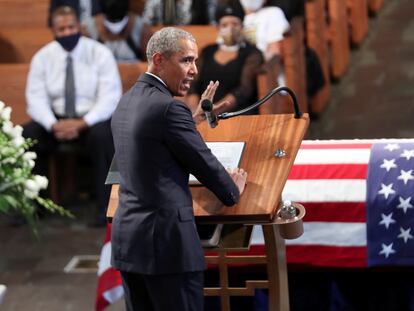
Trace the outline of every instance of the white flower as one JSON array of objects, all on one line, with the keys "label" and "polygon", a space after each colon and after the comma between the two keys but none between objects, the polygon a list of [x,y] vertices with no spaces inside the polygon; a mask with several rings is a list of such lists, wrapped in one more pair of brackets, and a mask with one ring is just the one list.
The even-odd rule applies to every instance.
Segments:
[{"label": "white flower", "polygon": [[16,154],[18,155],[16,156],[20,156],[24,154],[25,153],[25,149],[24,148],[20,148],[18,149]]},{"label": "white flower", "polygon": [[[12,122],[8,121],[5,121],[2,126],[2,131],[6,134],[11,135],[13,131],[13,126]],[[0,115],[1,117],[1,112]]]},{"label": "white flower", "polygon": [[1,148],[0,149],[0,154],[4,156],[4,157],[8,157],[13,155],[14,153],[14,149],[12,147],[6,146]]},{"label": "white flower", "polygon": [[29,180],[26,180],[24,184],[25,184],[25,186],[26,190],[36,192],[39,190],[39,187],[37,183],[32,179],[27,179]]},{"label": "white flower", "polygon": [[31,160],[28,160],[27,163],[30,168],[33,168],[35,165],[35,161]]},{"label": "white flower", "polygon": [[25,189],[24,192],[24,194],[27,198],[32,199],[36,198],[38,196],[38,192],[28,191],[30,190]]},{"label": "white flower", "polygon": [[8,107],[3,108],[0,114],[0,118],[6,121],[9,121],[10,119],[11,114],[12,110],[12,108],[7,106]]},{"label": "white flower", "polygon": [[22,137],[23,127],[19,125],[17,125],[12,129],[11,136],[14,138]]},{"label": "white flower", "polygon": [[46,177],[38,175],[35,175],[34,178],[34,180],[37,184],[40,190],[41,189],[46,189],[48,185],[48,179]]},{"label": "white flower", "polygon": [[0,113],[5,106],[4,102],[0,101]]},{"label": "white flower", "polygon": [[24,144],[25,141],[23,137],[19,136],[21,137],[15,137],[12,141],[12,143],[15,147],[19,147]]},{"label": "white flower", "polygon": [[16,163],[16,159],[12,157],[9,157],[2,160],[3,165],[4,164],[12,164]]},{"label": "white flower", "polygon": [[23,159],[27,161],[36,159],[37,157],[36,153],[34,152],[33,152],[27,151],[29,152],[25,152],[23,155]]}]

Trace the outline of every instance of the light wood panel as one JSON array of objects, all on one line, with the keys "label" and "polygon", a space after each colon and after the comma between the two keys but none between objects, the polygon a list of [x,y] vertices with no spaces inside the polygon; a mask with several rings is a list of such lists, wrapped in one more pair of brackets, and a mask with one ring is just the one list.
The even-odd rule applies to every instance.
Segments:
[{"label": "light wood panel", "polygon": [[[293,114],[243,116],[221,121],[216,129],[210,129],[206,123],[201,124],[199,129],[205,141],[245,141],[246,145],[240,165],[248,172],[248,183],[239,203],[232,207],[225,207],[208,189],[198,186],[191,187],[193,198],[194,211],[198,221],[215,222],[238,222],[243,223],[268,222],[272,220],[279,202],[282,191],[302,140],[304,136],[309,123],[309,119],[306,113],[301,119],[294,119]],[[287,157],[279,158],[275,157],[274,153],[279,147],[287,152]]]}]

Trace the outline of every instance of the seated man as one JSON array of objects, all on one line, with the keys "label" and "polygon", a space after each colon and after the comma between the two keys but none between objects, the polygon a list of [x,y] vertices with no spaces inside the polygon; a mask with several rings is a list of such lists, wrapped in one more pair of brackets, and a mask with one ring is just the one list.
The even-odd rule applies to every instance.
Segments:
[{"label": "seated man", "polygon": [[72,7],[64,6],[56,9],[52,14],[52,31],[56,40],[48,44],[35,54],[32,60],[28,77],[26,89],[27,110],[33,121],[25,125],[23,135],[27,138],[34,138],[37,142],[33,148],[38,156],[35,172],[44,176],[47,172],[47,165],[48,155],[55,150],[58,145],[63,142],[73,141],[81,144],[92,158],[92,162],[99,214],[98,222],[104,224],[106,207],[108,202],[110,188],[103,186],[114,151],[110,125],[110,119],[122,92],[121,82],[116,62],[110,50],[98,42],[80,35],[80,26],[76,13]]},{"label": "seated man", "polygon": [[[200,97],[211,81],[218,79],[220,85],[215,95],[215,103],[228,102],[224,109],[227,111],[233,111],[245,108],[254,103],[257,99],[257,95],[256,78],[263,60],[262,54],[255,46],[250,44],[245,41],[242,34],[244,13],[242,9],[237,7],[224,4],[217,7],[216,14],[216,19],[218,27],[218,44],[210,45],[204,48],[199,59],[199,73],[190,90],[191,95],[187,96],[186,101],[193,111],[197,108]],[[258,113],[257,109],[250,113]]]}]

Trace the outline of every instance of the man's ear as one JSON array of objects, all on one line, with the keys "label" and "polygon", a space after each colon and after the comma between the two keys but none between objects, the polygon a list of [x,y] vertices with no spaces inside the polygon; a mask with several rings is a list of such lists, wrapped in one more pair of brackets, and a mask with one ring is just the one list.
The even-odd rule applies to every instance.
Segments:
[{"label": "man's ear", "polygon": [[160,66],[163,60],[163,58],[162,54],[158,53],[155,53],[152,58],[152,61],[155,66],[158,67]]}]

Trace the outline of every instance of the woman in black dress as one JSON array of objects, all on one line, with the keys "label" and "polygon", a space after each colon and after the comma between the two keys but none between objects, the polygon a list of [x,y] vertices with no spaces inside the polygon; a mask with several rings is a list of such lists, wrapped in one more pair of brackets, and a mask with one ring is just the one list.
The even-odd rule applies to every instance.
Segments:
[{"label": "woman in black dress", "polygon": [[[228,103],[223,110],[228,111],[235,111],[246,107],[253,103],[257,100],[257,95],[256,78],[261,66],[263,59],[261,52],[255,47],[247,43],[244,39],[242,34],[244,13],[241,8],[234,7],[229,5],[221,5],[217,7],[216,15],[216,19],[218,26],[218,43],[205,47],[201,53],[198,65],[199,73],[193,84],[186,101],[193,111],[197,108],[202,93],[206,88],[210,81],[219,81],[219,86],[215,94],[214,104],[218,104],[227,101]],[[253,111],[250,113],[257,113],[257,111]]]}]

